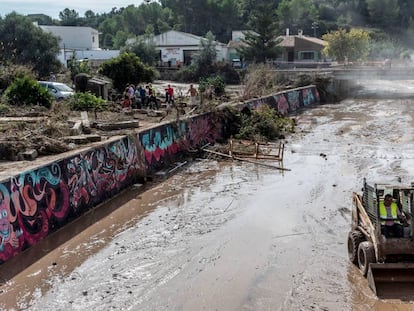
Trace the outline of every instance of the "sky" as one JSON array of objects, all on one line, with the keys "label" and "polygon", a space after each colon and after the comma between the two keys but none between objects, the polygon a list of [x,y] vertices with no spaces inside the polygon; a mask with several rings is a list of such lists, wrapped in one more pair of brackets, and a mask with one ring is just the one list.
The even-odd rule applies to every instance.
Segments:
[{"label": "sky", "polygon": [[85,11],[90,10],[96,13],[109,13],[114,7],[118,8],[125,7],[132,4],[133,5],[138,6],[145,0],[0,0],[0,16],[3,17],[13,11],[23,15],[42,13],[47,15],[57,20],[60,12],[67,8],[72,9],[78,12],[80,17],[84,16]]}]

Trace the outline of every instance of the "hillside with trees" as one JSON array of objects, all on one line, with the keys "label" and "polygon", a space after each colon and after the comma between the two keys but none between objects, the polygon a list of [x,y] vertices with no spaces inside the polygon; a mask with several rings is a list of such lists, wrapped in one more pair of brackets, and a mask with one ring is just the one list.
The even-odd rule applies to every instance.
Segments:
[{"label": "hillside with trees", "polygon": [[59,13],[59,20],[36,16],[32,17],[40,23],[60,25],[88,26],[98,29],[101,34],[101,47],[118,49],[124,46],[126,39],[150,33],[156,35],[171,29],[177,30],[203,36],[210,31],[219,42],[227,43],[231,38],[231,31],[253,29],[258,14],[251,14],[256,11],[271,10],[268,14],[274,16],[275,31],[281,36],[288,27],[292,34],[302,30],[304,35],[320,37],[324,34],[341,28],[348,29],[356,27],[375,30],[377,34],[383,37],[391,37],[400,44],[411,46],[414,44],[413,28],[414,10],[414,2],[409,0],[202,0],[162,0],[146,2],[138,6],[131,5],[127,7],[114,8],[108,13],[98,14],[89,9],[83,16],[69,7]]},{"label": "hillside with trees", "polygon": [[[306,36],[322,38],[329,42],[329,47],[325,50],[327,57],[343,62],[346,56],[349,61],[364,60],[409,59],[414,42],[413,32],[414,2],[406,0],[158,0],[148,0],[137,6],[133,5],[119,8],[115,7],[109,12],[100,14],[87,10],[82,17],[75,9],[67,8],[61,11],[57,20],[41,14],[23,16],[13,13],[0,18],[0,58],[4,64],[21,64],[31,67],[39,77],[47,76],[49,72],[55,72],[59,65],[54,56],[58,51],[58,42],[54,37],[41,31],[31,22],[36,22],[40,25],[88,26],[98,29],[100,35],[100,47],[106,49],[116,49],[138,55],[143,63],[149,66],[155,66],[158,57],[153,46],[148,45],[147,39],[171,29],[186,32],[207,38],[207,34],[211,38],[224,43],[230,42],[232,30],[251,30],[243,41],[248,45],[239,51],[244,60],[261,64],[279,53],[276,37],[285,34],[287,28],[291,34],[302,33]],[[193,70],[187,76],[192,79],[197,70]],[[203,69],[205,73],[211,69]]]},{"label": "hillside with trees", "polygon": [[[85,62],[77,62],[74,57],[69,62],[67,70],[62,70],[56,57],[59,51],[58,38],[42,31],[34,22],[40,25],[89,26],[99,31],[101,49],[121,49],[121,55],[102,64],[97,72],[111,79],[119,100],[127,83],[150,82],[160,73],[153,69],[157,62],[159,55],[148,39],[169,30],[178,30],[205,38],[200,41],[200,50],[194,55],[193,64],[178,69],[171,80],[183,82],[197,81],[200,93],[213,89],[218,98],[224,97],[225,83],[237,84],[246,76],[243,98],[266,95],[281,88],[307,85],[314,82],[306,79],[285,85],[263,64],[273,59],[280,53],[277,38],[289,29],[290,34],[302,33],[306,36],[312,36],[324,39],[329,43],[323,52],[339,62],[359,60],[410,59],[414,42],[413,30],[414,2],[406,0],[163,0],[155,1],[148,0],[138,6],[132,5],[120,8],[114,7],[110,12],[98,14],[89,9],[83,16],[71,8],[65,8],[56,20],[42,14],[26,16],[12,13],[0,18],[0,114],[19,111],[27,112],[29,106],[56,114],[56,122],[50,122],[42,135],[58,135],[60,130],[51,128],[70,114],[78,110],[112,112],[119,118],[119,102],[113,100],[111,105],[91,94],[80,91],[66,104],[53,105],[50,94],[41,89],[36,81],[47,77],[54,72],[58,72],[73,82],[76,76],[82,77],[77,81],[85,81],[90,69]],[[261,65],[247,66],[246,70],[236,70],[227,62],[216,62],[216,40],[225,43],[229,42],[233,30],[244,31],[246,45],[239,50],[240,54],[249,64],[254,63]],[[40,141],[36,136],[32,135],[33,140]],[[22,148],[27,145],[18,141]]]}]

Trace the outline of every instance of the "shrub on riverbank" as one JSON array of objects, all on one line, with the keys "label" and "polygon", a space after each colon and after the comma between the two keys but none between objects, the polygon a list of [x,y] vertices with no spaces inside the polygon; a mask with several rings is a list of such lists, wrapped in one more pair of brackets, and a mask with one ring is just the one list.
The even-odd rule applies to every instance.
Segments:
[{"label": "shrub on riverbank", "polygon": [[224,121],[226,125],[227,135],[239,139],[243,139],[263,142],[268,141],[273,141],[284,138],[286,134],[294,132],[295,123],[293,119],[280,115],[276,110],[269,107],[270,106],[263,105],[259,110],[250,110],[246,108],[241,111],[228,107],[227,107],[221,111],[226,120]]}]

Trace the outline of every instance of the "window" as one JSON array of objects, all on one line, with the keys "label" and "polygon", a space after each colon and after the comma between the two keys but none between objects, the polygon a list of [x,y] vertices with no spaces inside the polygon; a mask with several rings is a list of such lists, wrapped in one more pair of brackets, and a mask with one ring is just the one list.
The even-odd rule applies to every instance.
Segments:
[{"label": "window", "polygon": [[301,52],[301,59],[306,60],[314,60],[314,52]]}]

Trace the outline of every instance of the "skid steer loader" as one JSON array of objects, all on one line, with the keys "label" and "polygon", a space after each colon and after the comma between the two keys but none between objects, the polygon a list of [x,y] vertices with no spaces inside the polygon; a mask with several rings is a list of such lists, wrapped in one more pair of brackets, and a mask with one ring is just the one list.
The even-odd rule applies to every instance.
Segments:
[{"label": "skid steer loader", "polygon": [[[414,185],[407,186],[383,184],[368,184],[364,178],[362,193],[353,193],[352,222],[352,227],[348,237],[348,253],[350,261],[358,266],[363,275],[367,277],[369,286],[379,298],[388,299],[414,300],[414,241],[413,237],[414,227],[414,204],[413,200],[414,194]],[[392,196],[394,201],[404,216],[403,226],[403,235],[399,237],[385,237],[381,232],[381,224],[385,221],[380,216],[380,203],[388,193]]]}]

